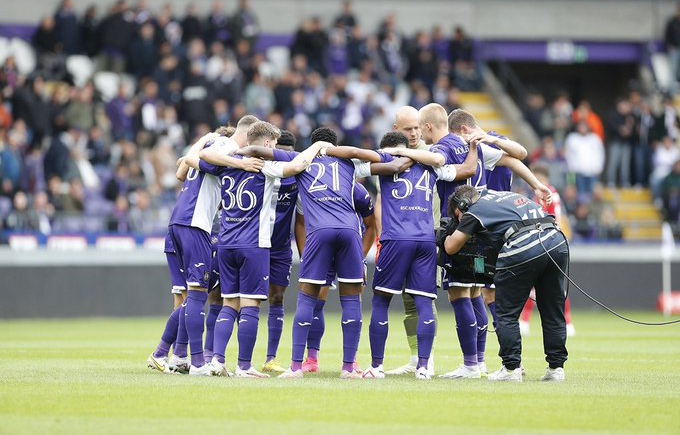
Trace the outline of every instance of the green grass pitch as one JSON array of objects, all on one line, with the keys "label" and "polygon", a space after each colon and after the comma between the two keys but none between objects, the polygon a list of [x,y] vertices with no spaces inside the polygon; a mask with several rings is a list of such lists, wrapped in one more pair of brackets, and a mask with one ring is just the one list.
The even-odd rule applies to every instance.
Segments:
[{"label": "green grass pitch", "polygon": [[[547,384],[536,381],[545,369],[538,316],[533,321],[532,334],[524,343],[524,364],[528,372],[524,384],[494,384],[484,380],[453,381],[440,379],[420,383],[410,376],[370,381],[345,381],[338,379],[342,344],[338,315],[330,314],[320,356],[322,373],[299,380],[243,380],[165,375],[146,369],[146,359],[161,334],[165,319],[93,319],[46,321],[0,321],[0,434],[262,434],[425,434],[436,433],[459,434],[680,434],[680,325],[664,327],[637,327],[603,313],[577,312],[574,317],[577,335],[568,341],[570,358],[566,366],[567,380],[564,384]],[[453,313],[442,310],[435,352],[437,374],[454,369],[462,360],[455,335]],[[386,363],[386,369],[405,363],[408,352],[399,315],[392,311]],[[254,362],[259,366],[263,361],[266,343],[266,316],[262,316]],[[288,315],[278,358],[283,364],[290,356],[290,320]],[[370,362],[366,315],[358,358],[363,368]],[[490,333],[487,360],[490,370],[499,368],[497,339]],[[228,364],[235,366],[235,334],[228,349]],[[649,313],[632,313],[637,319],[658,320],[659,316]]]}]

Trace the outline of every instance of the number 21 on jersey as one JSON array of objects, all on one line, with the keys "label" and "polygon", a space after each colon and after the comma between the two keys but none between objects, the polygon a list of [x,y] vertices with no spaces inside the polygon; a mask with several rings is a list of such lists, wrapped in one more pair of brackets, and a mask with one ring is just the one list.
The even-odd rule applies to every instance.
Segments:
[{"label": "number 21 on jersey", "polygon": [[[322,179],[326,173],[326,166],[322,163],[318,162],[314,162],[305,170],[311,173],[314,167],[318,171],[308,190],[310,193],[328,190],[328,184],[322,182]],[[339,169],[339,164],[337,161],[329,164],[331,171],[332,180],[331,181],[331,189],[336,192],[340,190]]]}]

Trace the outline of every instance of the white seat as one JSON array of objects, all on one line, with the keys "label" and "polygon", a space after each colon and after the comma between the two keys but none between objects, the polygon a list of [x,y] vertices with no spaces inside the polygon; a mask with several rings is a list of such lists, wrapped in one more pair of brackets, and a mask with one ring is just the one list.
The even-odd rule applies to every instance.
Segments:
[{"label": "white seat", "polygon": [[657,84],[660,89],[670,89],[674,86],[674,81],[671,76],[671,72],[670,63],[668,57],[665,53],[656,53],[651,56],[651,61],[652,67]]},{"label": "white seat", "polygon": [[93,79],[95,87],[101,94],[104,101],[108,102],[116,96],[120,80],[118,74],[112,72],[106,71],[101,71],[94,74]]},{"label": "white seat", "polygon": [[24,75],[28,75],[34,71],[37,63],[35,51],[29,43],[19,38],[12,38],[9,44],[11,54],[15,57],[18,72]]},{"label": "white seat", "polygon": [[68,72],[73,76],[74,82],[77,87],[83,87],[92,76],[95,70],[94,62],[88,57],[83,55],[71,55],[66,60],[66,67]]},{"label": "white seat", "polygon": [[5,59],[10,55],[11,50],[10,45],[10,41],[9,39],[4,37],[0,37],[0,63],[4,63]]},{"label": "white seat", "polygon": [[[284,46],[274,46],[267,49],[266,54],[266,58],[273,66],[275,72],[281,71],[288,70],[290,66],[290,51],[288,47]],[[282,73],[278,73],[279,75]]]}]

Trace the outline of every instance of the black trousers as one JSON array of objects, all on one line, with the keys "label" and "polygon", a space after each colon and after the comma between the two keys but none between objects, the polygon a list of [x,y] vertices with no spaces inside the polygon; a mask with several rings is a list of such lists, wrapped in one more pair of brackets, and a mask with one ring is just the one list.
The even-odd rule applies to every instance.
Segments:
[{"label": "black trousers", "polygon": [[522,346],[519,325],[519,317],[533,286],[536,294],[536,303],[540,314],[543,332],[543,341],[546,360],[550,368],[562,367],[567,358],[566,339],[566,323],[564,315],[566,279],[547,255],[552,257],[562,270],[566,271],[569,263],[568,246],[565,244],[524,264],[497,271],[494,282],[496,287],[496,311],[498,318],[498,324],[496,330],[500,347],[499,352],[503,365],[510,370],[520,366]]}]

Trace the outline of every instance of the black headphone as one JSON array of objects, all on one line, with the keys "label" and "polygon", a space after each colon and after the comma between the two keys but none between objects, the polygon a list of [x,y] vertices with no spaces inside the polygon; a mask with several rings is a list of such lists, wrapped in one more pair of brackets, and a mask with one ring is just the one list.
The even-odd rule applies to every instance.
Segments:
[{"label": "black headphone", "polygon": [[460,213],[466,213],[470,208],[472,204],[471,200],[468,198],[459,198],[455,193],[453,197],[453,198],[455,205],[456,208],[462,212]]}]

